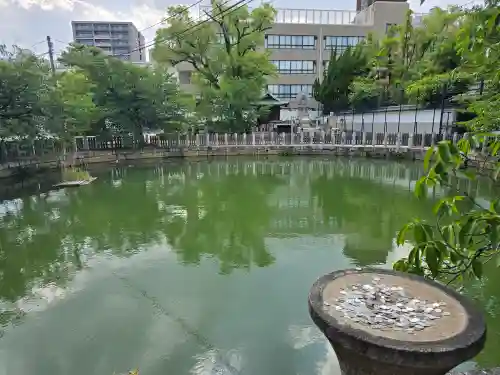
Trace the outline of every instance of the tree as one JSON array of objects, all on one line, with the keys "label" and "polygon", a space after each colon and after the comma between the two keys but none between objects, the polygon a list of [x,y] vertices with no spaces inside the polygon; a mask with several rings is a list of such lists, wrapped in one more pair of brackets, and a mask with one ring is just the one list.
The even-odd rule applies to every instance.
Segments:
[{"label": "tree", "polygon": [[321,83],[316,79],[313,86],[313,95],[315,99],[323,105],[323,112],[326,114],[346,110],[349,106],[349,98],[352,82],[356,76],[367,74],[367,65],[366,54],[361,45],[353,48],[349,47],[339,55],[335,49],[332,53],[328,66]]},{"label": "tree", "polygon": [[221,1],[216,0],[212,2],[212,12],[205,15],[209,21],[196,23],[189,15],[187,7],[172,7],[168,9],[169,26],[157,31],[153,53],[155,61],[172,66],[185,62],[190,64],[194,70],[193,82],[198,89],[200,97],[197,111],[200,117],[222,130],[243,131],[255,123],[258,116],[257,110],[253,104],[261,98],[268,77],[274,74],[275,70],[269,59],[269,53],[263,49],[265,32],[270,29],[276,12],[270,4],[264,4],[250,12],[246,6],[227,5]]},{"label": "tree", "polygon": [[5,138],[13,136],[32,139],[41,132],[43,109],[41,105],[40,98],[44,97],[48,91],[49,77],[49,71],[48,66],[45,62],[33,55],[22,51],[15,46],[12,52],[7,50],[5,46],[0,45],[0,138]]},{"label": "tree", "polygon": [[[494,260],[500,266],[500,198],[494,199],[488,207],[484,207],[468,192],[461,191],[455,183],[459,175],[473,181],[477,178],[478,171],[473,170],[461,171],[471,163],[472,156],[479,161],[479,173],[487,173],[496,182],[500,168],[497,155],[500,148],[500,142],[495,134],[488,134],[483,131],[499,129],[498,114],[498,89],[500,81],[500,75],[496,66],[499,56],[498,45],[500,41],[500,34],[498,28],[500,17],[500,8],[497,0],[464,13],[457,36],[457,47],[461,57],[461,64],[454,70],[464,74],[474,74],[487,83],[483,96],[471,102],[468,109],[477,116],[464,124],[470,130],[470,134],[459,142],[458,147],[447,141],[442,141],[427,152],[424,162],[426,173],[417,183],[416,192],[418,196],[425,196],[429,187],[439,185],[448,190],[448,196],[440,200],[434,208],[435,222],[431,223],[417,219],[405,225],[398,235],[398,243],[402,244],[410,230],[413,235],[414,246],[408,257],[400,260],[393,266],[397,269],[446,280],[450,283],[464,279],[470,276],[481,278],[484,264]],[[494,173],[489,172],[484,168],[494,166]],[[486,154],[479,153],[478,148],[486,148]]]},{"label": "tree", "polygon": [[115,132],[125,134],[133,134],[135,139],[140,142],[144,141],[142,135],[145,129],[150,128],[169,130],[179,130],[179,119],[184,115],[186,102],[180,101],[181,96],[178,89],[171,76],[161,69],[155,70],[134,65],[106,55],[98,49],[81,46],[72,46],[62,54],[60,61],[82,74],[92,83],[91,89],[94,103],[101,113],[101,120],[93,130],[101,134],[109,134]]},{"label": "tree", "polygon": [[92,92],[94,85],[82,72],[76,71],[67,71],[57,76],[54,80],[54,84],[47,98],[46,107],[50,117],[47,123],[47,130],[54,134],[57,134],[64,143],[72,142],[75,136],[82,135],[90,129],[91,124],[99,115],[97,108],[93,101],[93,96]]},{"label": "tree", "polygon": [[[415,103],[423,105],[440,106],[444,100],[451,101],[454,96],[466,92],[474,77],[470,73],[462,72],[458,75],[456,71],[463,61],[459,50],[458,43],[464,12],[455,6],[446,10],[436,8],[425,18],[419,27],[414,27],[412,21],[412,11],[408,12],[402,25],[392,26],[382,39],[367,38],[362,45],[365,67],[361,68],[350,80],[348,94],[350,107],[359,108],[397,104]],[[339,77],[334,77],[334,81],[341,80],[342,75],[337,73]]]}]

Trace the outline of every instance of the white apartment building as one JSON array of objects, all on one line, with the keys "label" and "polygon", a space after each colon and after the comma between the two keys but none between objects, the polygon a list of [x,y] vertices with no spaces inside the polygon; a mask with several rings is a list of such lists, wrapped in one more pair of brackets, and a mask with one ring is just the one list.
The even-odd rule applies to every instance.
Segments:
[{"label": "white apartment building", "polygon": [[120,59],[137,63],[146,62],[145,39],[141,32],[139,32],[132,22],[115,22],[93,21],[72,21],[73,38],[75,42],[80,44],[98,47],[105,52]]}]

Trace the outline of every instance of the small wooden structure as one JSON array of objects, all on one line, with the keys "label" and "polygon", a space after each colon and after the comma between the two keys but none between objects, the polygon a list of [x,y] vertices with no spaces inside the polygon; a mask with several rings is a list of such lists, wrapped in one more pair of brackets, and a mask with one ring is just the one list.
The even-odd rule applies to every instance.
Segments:
[{"label": "small wooden structure", "polygon": [[281,101],[268,92],[254,105],[260,108],[268,108],[269,112],[265,116],[261,116],[258,120],[258,125],[267,124],[274,121],[280,121],[280,111],[282,107],[288,106],[288,102]]}]

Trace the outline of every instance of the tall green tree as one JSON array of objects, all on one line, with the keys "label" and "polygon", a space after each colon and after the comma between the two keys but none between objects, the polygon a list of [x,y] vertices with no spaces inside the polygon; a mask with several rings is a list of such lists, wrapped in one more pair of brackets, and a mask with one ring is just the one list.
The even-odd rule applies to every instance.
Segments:
[{"label": "tall green tree", "polygon": [[78,135],[82,135],[90,129],[92,122],[98,118],[99,114],[98,109],[93,101],[93,92],[94,85],[81,71],[67,71],[57,76],[54,80],[52,88],[47,96],[45,104],[46,108],[46,112],[49,116],[46,127],[50,132],[59,136],[64,143],[72,143],[73,138]]},{"label": "tall green tree", "polygon": [[150,128],[158,128],[169,131],[179,130],[179,119],[183,116],[186,102],[180,101],[181,96],[173,77],[161,69],[157,70],[139,66],[106,55],[98,49],[79,45],[71,47],[61,55],[61,62],[81,73],[92,83],[91,89],[94,103],[101,113],[101,120],[93,130],[102,134],[114,132],[123,133],[132,133],[135,139],[141,141],[144,130]]},{"label": "tall green tree", "polygon": [[315,99],[323,105],[323,111],[325,114],[349,109],[349,99],[351,84],[356,76],[367,74],[368,69],[366,55],[362,47],[349,47],[342,53],[337,53],[337,50],[333,51],[329,61],[328,67],[320,83],[317,78],[313,85],[313,95]]},{"label": "tall green tree", "polygon": [[41,132],[44,114],[40,99],[48,94],[50,76],[48,66],[44,61],[31,54],[14,47],[13,51],[9,51],[5,46],[0,45],[0,139],[14,136],[32,139]]},{"label": "tall green tree", "polygon": [[190,64],[194,70],[193,80],[200,97],[197,110],[200,117],[220,130],[244,131],[257,122],[258,112],[253,104],[260,99],[266,86],[268,77],[274,74],[275,69],[269,60],[269,52],[263,50],[265,33],[271,27],[276,11],[270,4],[265,3],[251,11],[245,6],[233,6],[217,0],[212,2],[212,11],[205,14],[209,22],[197,22],[189,15],[187,7],[173,7],[168,9],[169,26],[157,31],[153,56],[157,62],[173,66],[184,62]]}]

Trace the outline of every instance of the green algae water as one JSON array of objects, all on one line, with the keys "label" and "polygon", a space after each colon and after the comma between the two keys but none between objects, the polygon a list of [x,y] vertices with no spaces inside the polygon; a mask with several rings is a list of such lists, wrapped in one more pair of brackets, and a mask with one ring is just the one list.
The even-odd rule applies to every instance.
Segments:
[{"label": "green algae water", "polygon": [[[430,218],[437,192],[426,201],[418,201],[411,192],[421,172],[420,165],[381,161],[337,159],[237,159],[174,163],[145,167],[114,168],[97,173],[97,182],[81,188],[12,196],[0,202],[0,375],[112,375],[138,368],[141,375],[219,374],[272,375],[339,375],[335,354],[308,317],[307,292],[316,278],[329,271],[356,266],[389,267],[409,250],[395,245],[396,231],[412,217]],[[466,291],[483,308],[489,326],[486,350],[462,368],[500,366],[500,305],[500,270],[488,264],[484,280],[470,285]],[[486,180],[463,188],[487,201],[496,192]]]}]

